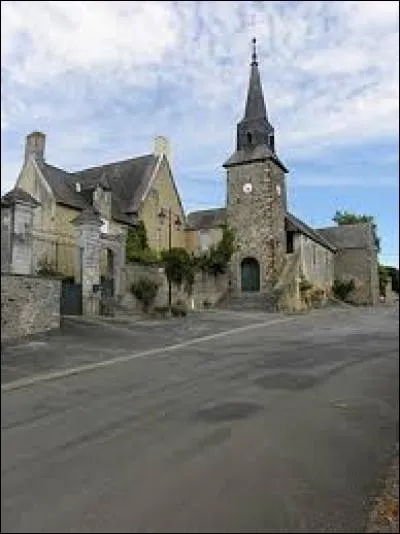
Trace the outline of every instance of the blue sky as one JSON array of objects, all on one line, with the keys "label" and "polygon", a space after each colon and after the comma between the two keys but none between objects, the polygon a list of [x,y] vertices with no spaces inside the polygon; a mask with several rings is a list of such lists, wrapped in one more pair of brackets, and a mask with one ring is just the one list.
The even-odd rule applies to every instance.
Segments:
[{"label": "blue sky", "polygon": [[337,208],[375,216],[382,241],[382,263],[399,265],[398,231],[399,143],[398,113],[399,101],[399,5],[397,1],[359,2],[78,2],[1,2],[1,88],[2,194],[13,186],[22,163],[25,135],[36,129],[46,133],[46,159],[52,164],[72,170],[151,152],[155,135],[165,135],[170,139],[174,174],[186,211],[225,204],[225,177],[222,164],[234,148],[236,125],[243,115],[249,73],[250,39],[257,36],[261,75],[270,119],[275,127],[278,154],[290,170],[287,178],[290,210],[314,227],[328,226]]}]

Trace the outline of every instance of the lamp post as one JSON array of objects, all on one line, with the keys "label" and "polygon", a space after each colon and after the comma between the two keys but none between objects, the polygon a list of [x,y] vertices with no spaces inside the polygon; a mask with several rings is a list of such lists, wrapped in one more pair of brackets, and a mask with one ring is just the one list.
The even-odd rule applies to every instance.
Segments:
[{"label": "lamp post", "polygon": [[[173,215],[171,208],[168,209],[167,215],[163,208],[158,215],[162,225],[166,218],[168,218],[168,250],[170,253],[172,246],[172,225],[179,229],[182,223],[179,216],[175,216],[175,220],[173,222]],[[172,283],[170,278],[168,275],[168,307],[171,308],[172,298]]]}]

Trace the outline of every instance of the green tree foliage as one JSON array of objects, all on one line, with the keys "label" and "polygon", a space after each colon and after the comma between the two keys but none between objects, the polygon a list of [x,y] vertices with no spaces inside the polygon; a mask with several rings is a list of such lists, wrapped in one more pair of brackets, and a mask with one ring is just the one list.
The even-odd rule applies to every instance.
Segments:
[{"label": "green tree foliage", "polygon": [[380,251],[380,239],[377,232],[377,226],[374,217],[370,215],[359,215],[345,211],[341,211],[337,210],[332,220],[340,226],[345,225],[365,223],[371,223],[374,236],[375,246],[379,254]]},{"label": "green tree foliage", "polygon": [[184,284],[185,285],[185,289],[190,295],[193,285],[196,265],[194,257],[183,248],[175,247],[170,250],[163,250],[161,254],[162,261],[164,265],[166,275],[168,280],[179,288]]},{"label": "green tree foliage", "polygon": [[379,292],[381,296],[386,296],[386,286],[389,279],[389,275],[388,271],[386,267],[382,265],[379,265],[378,269],[379,285]]},{"label": "green tree foliage", "polygon": [[345,301],[349,295],[355,288],[355,283],[353,279],[347,281],[335,279],[332,288],[333,293],[336,298],[340,300]]},{"label": "green tree foliage", "polygon": [[235,249],[235,240],[233,231],[226,226],[222,226],[223,233],[220,242],[215,246],[210,247],[209,251],[198,258],[197,263],[199,268],[204,271],[215,276],[225,273],[230,260]]},{"label": "green tree foliage", "polygon": [[138,225],[134,228],[129,228],[127,233],[126,242],[126,261],[129,263],[137,262],[149,265],[160,262],[160,259],[157,254],[149,248],[146,229],[143,221],[139,221]]},{"label": "green tree foliage", "polygon": [[384,268],[386,269],[388,274],[392,281],[392,288],[394,292],[399,293],[399,269],[395,267],[387,266]]}]

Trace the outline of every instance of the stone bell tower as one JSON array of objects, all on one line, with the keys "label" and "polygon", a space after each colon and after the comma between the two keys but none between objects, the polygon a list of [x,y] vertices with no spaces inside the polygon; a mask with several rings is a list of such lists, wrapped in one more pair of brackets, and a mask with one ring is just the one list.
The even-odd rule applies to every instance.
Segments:
[{"label": "stone bell tower", "polygon": [[275,133],[267,114],[259,72],[255,40],[254,38],[248,90],[244,116],[237,126],[236,152],[223,164],[227,171],[227,224],[235,232],[237,249],[232,258],[231,265],[231,290],[237,295],[250,292],[266,293],[273,285],[282,268],[286,245],[285,227],[286,197],[285,174],[287,170],[276,154]]}]

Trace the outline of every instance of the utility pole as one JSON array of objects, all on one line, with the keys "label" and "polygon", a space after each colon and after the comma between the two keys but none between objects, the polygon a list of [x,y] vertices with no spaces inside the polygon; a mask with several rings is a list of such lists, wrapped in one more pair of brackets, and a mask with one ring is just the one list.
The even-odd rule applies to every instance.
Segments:
[{"label": "utility pole", "polygon": [[[168,217],[168,251],[170,252],[172,248],[172,237],[173,219],[173,215],[172,210],[169,206],[168,210],[168,214],[166,215],[164,210],[162,209],[158,215],[162,224],[166,217]],[[170,310],[172,301],[172,281],[168,275],[168,306]],[[174,223],[178,230],[182,223],[179,218],[179,216],[177,216]]]}]

